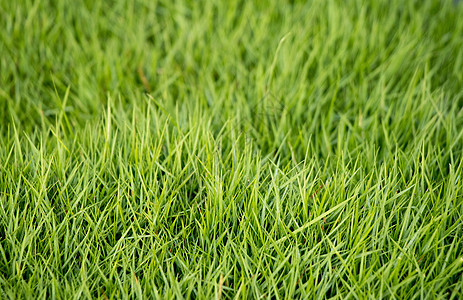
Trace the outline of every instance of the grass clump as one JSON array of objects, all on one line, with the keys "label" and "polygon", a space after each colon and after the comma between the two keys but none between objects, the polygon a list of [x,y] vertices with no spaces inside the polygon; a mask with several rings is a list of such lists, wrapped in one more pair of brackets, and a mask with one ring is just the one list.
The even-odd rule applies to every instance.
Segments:
[{"label": "grass clump", "polygon": [[463,296],[462,152],[463,148],[463,7],[451,1],[212,1],[116,1],[112,3],[85,1],[69,2],[61,0],[29,1],[0,1],[0,177],[0,292],[3,298],[313,298],[458,298]]}]

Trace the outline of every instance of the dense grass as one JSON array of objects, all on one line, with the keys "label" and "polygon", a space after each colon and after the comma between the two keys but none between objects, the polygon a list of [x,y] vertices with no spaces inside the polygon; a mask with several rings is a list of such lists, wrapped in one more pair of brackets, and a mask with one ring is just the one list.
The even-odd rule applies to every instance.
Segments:
[{"label": "dense grass", "polygon": [[0,298],[183,298],[454,298],[463,297],[463,191],[462,187],[463,113],[463,5],[448,1],[252,1],[122,1],[0,0]]}]

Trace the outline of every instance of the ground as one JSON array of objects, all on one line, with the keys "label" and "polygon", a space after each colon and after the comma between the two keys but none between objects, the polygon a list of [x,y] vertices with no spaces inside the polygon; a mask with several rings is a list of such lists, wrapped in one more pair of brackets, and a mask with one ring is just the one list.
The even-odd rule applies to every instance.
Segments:
[{"label": "ground", "polygon": [[330,0],[298,1],[145,1],[0,0],[0,298],[92,298],[109,299],[132,298],[273,298],[400,298],[463,298],[463,213],[462,164],[463,136],[463,4],[452,1],[342,1]]}]

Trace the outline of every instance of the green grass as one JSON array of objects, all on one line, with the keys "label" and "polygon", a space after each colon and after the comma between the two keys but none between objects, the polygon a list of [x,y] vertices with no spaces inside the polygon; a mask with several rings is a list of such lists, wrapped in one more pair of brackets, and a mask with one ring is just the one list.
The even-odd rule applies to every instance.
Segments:
[{"label": "green grass", "polygon": [[463,5],[449,1],[200,1],[130,1],[0,0],[0,298],[101,298],[241,298],[245,299],[334,298],[452,298],[463,298]]}]

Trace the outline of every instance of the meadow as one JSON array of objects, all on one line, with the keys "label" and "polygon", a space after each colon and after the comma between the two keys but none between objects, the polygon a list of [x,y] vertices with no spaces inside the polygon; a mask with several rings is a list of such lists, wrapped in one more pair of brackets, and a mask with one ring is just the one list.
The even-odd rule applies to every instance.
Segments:
[{"label": "meadow", "polygon": [[0,299],[145,299],[170,298],[215,299],[418,299],[463,299],[463,2],[394,0],[233,1],[143,0],[128,1],[0,0]]}]

